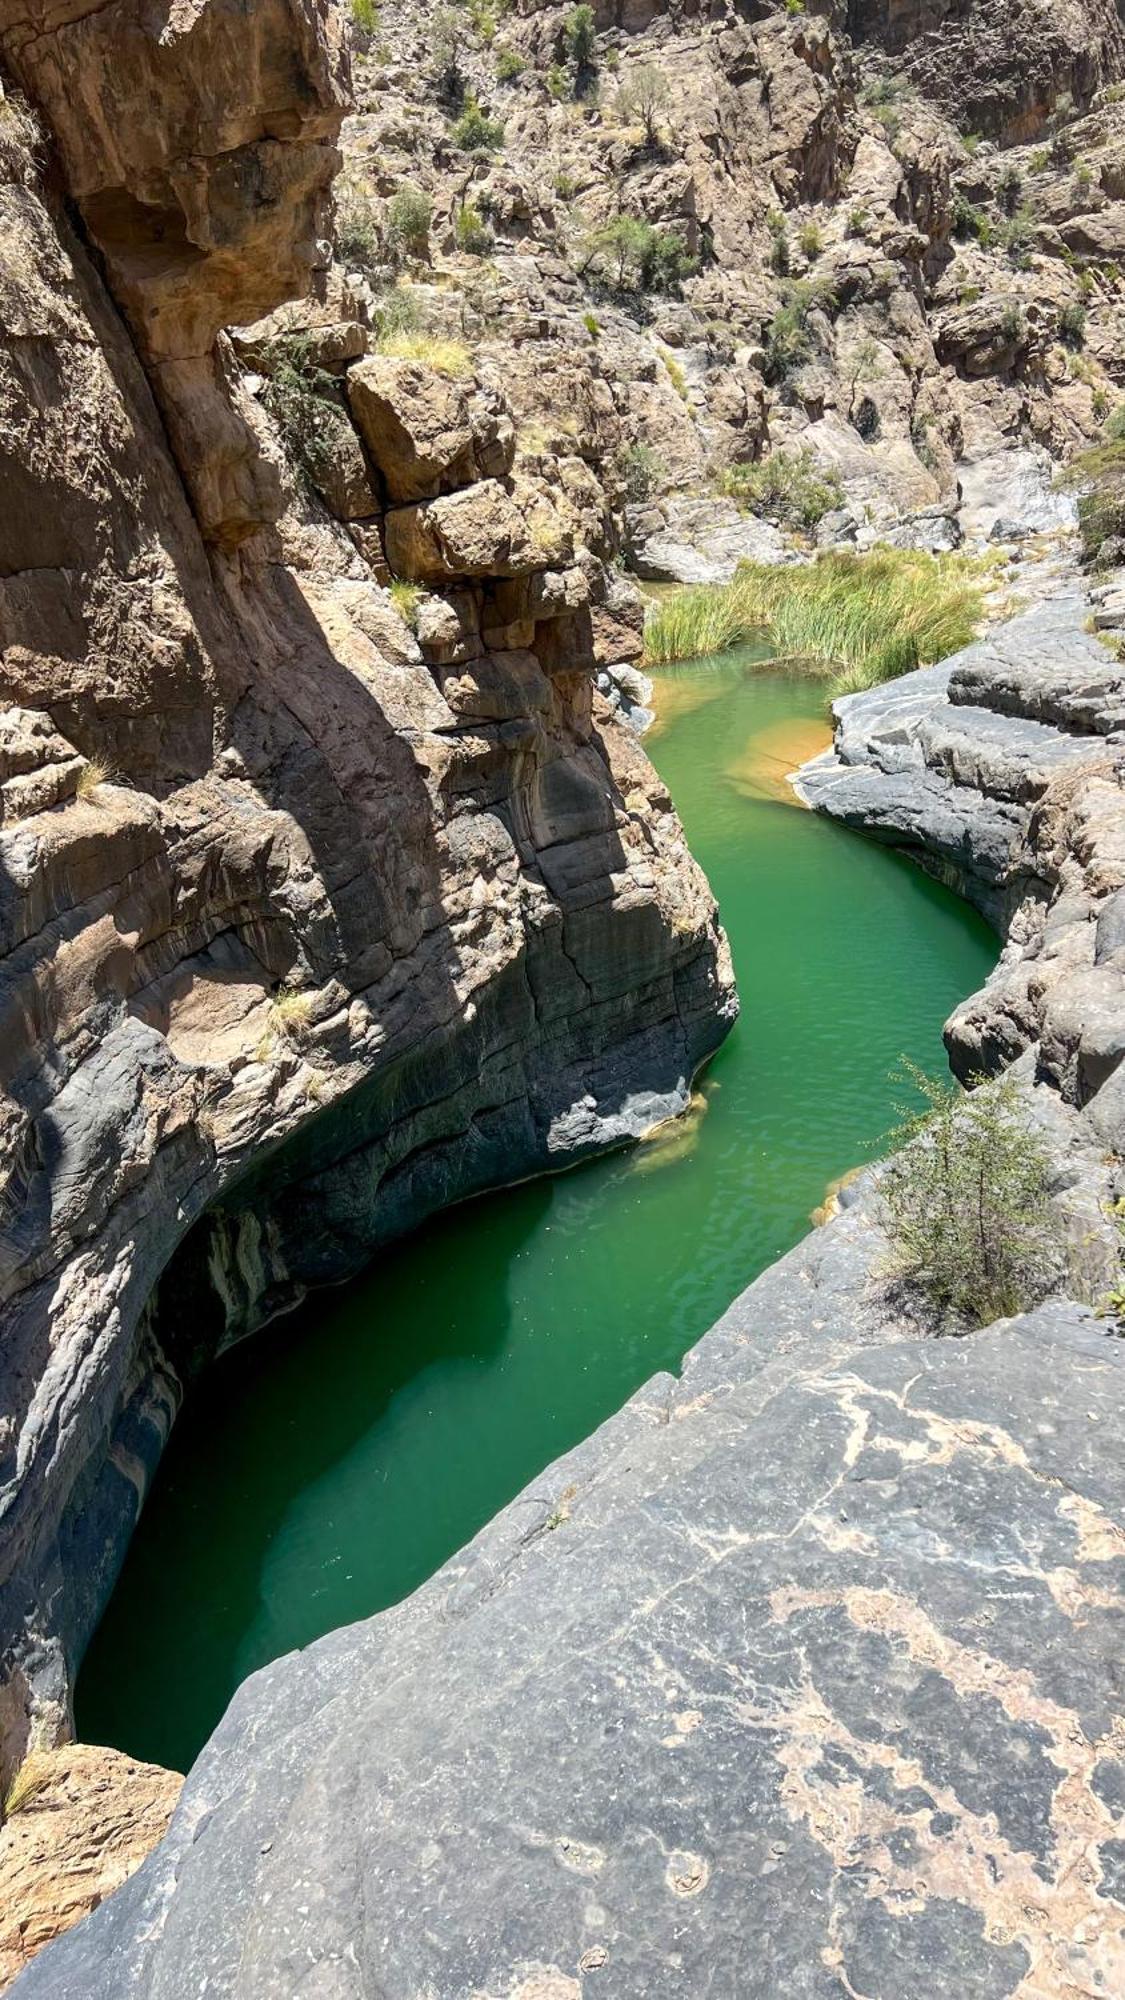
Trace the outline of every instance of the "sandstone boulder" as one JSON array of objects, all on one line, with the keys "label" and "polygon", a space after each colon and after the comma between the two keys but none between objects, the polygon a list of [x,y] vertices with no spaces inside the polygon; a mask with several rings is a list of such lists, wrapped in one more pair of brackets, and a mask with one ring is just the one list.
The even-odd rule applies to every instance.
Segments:
[{"label": "sandstone boulder", "polygon": [[508,489],[497,480],[486,480],[427,503],[393,509],[386,517],[386,545],[389,564],[396,575],[421,583],[438,584],[447,580],[489,577],[515,577],[550,567],[554,551],[545,537],[537,536],[525,512],[518,506]]},{"label": "sandstone boulder", "polygon": [[360,362],[348,372],[347,387],[353,415],[392,503],[402,504],[435,498],[486,478],[503,478],[510,471],[514,449],[514,427],[498,398],[419,362],[377,355]]}]

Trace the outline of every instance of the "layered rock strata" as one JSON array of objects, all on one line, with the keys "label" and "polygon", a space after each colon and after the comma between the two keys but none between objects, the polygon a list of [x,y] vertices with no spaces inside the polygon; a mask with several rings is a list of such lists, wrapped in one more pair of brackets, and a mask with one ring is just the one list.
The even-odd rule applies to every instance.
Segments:
[{"label": "layered rock strata", "polygon": [[[692,1072],[721,1038],[735,1007],[725,942],[663,786],[593,689],[597,621],[617,591],[583,543],[576,511],[512,469],[512,423],[495,384],[362,360],[368,338],[343,299],[322,310],[316,465],[347,475],[348,502],[333,514],[250,393],[222,323],[262,312],[325,259],[315,241],[345,86],[330,10],[311,0],[251,8],[200,0],[159,17],[127,1],[55,11],[3,0],[0,47],[50,126],[43,135],[5,99],[0,184],[0,703],[0,984],[3,1360],[0,1424],[0,1779],[35,1745],[66,1735],[70,1677],[108,1589],[186,1380],[210,1355],[446,1202],[624,1140],[686,1104]],[[413,632],[384,583],[422,578]]]},{"label": "layered rock strata", "polygon": [[989,1073],[1027,1056],[1038,1082],[1071,1108],[1091,1137],[1116,1156],[1125,1149],[1125,672],[1095,628],[1113,624],[1112,589],[1075,589],[1001,627],[950,661],[837,703],[835,747],[800,773],[797,786],[808,804],[909,852],[984,909],[1006,937],[1006,948],[987,986],[956,1011],[946,1033],[954,1064],[963,1076]]}]

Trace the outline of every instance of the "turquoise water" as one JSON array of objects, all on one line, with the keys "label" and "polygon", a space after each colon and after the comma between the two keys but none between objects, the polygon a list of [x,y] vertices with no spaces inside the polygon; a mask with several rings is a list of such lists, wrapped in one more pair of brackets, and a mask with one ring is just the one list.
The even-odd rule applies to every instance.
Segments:
[{"label": "turquoise water", "polygon": [[242,1677],[277,1655],[398,1600],[426,1578],[551,1459],[589,1432],[653,1372],[674,1366],[740,1289],[801,1236],[830,1179],[876,1154],[893,1116],[891,1073],[901,1052],[940,1068],[940,1026],[955,1002],[981,982],[996,958],[993,936],[966,906],[903,860],[775,797],[775,776],[814,743],[819,697],[799,682],[753,674],[733,656],[662,677],[662,724],[649,746],[718,896],[734,953],[744,1015],[702,1081],[696,1115],[651,1146],[461,1206],[420,1231],[344,1290],[325,1293],[216,1364],[183,1409],[78,1687],[79,1735],[181,1769],[194,1757]]}]

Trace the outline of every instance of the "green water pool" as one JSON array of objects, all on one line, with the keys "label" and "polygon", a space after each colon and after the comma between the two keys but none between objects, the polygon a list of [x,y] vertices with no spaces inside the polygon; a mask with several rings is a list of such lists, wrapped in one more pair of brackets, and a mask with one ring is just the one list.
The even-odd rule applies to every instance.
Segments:
[{"label": "green water pool", "polygon": [[739,977],[743,1017],[702,1081],[696,1115],[650,1146],[461,1206],[419,1231],[347,1288],[325,1293],[215,1365],[179,1417],[115,1592],[79,1677],[79,1735],[181,1769],[196,1755],[240,1680],[273,1657],[395,1602],[416,1587],[549,1461],[589,1432],[654,1371],[674,1367],[743,1286],[802,1235],[831,1178],[878,1154],[900,1090],[890,1079],[900,1053],[940,1068],[940,1026],[955,1002],[983,981],[996,956],[995,938],[967,907],[904,860],[782,801],[775,777],[814,736],[821,703],[815,687],[749,671],[749,660],[733,656],[666,674],[658,686],[663,721],[649,746],[720,901]]}]

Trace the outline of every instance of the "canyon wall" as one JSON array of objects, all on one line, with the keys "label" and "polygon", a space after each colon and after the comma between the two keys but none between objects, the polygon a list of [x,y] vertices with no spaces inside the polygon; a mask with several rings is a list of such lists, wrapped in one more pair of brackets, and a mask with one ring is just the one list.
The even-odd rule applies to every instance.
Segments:
[{"label": "canyon wall", "polygon": [[[0,47],[11,87],[0,105],[0,695],[0,873],[4,1338],[0,1422],[0,1702],[6,1773],[31,1745],[65,1736],[70,1684],[188,1377],[215,1352],[445,1202],[622,1141],[686,1104],[691,1077],[735,1011],[726,946],[666,792],[592,685],[599,659],[637,648],[632,601],[583,541],[581,516],[548,463],[534,480],[520,471],[501,387],[472,371],[365,358],[369,335],[327,276],[328,194],[349,83],[337,16],[322,0],[190,0],[156,16],[137,0],[53,8],[3,0]],[[319,361],[333,394],[330,465],[345,496],[332,513],[252,401],[227,333],[312,284],[321,300]]]}]

